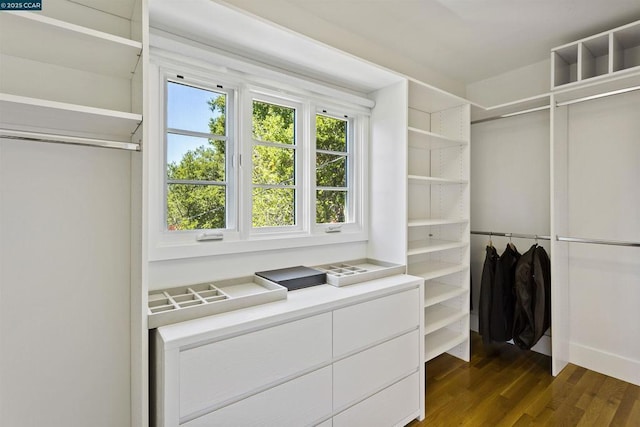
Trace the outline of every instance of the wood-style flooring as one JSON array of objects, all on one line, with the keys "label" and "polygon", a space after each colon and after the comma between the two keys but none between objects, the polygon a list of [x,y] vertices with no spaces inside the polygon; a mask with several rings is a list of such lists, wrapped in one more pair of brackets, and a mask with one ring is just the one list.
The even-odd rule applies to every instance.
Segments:
[{"label": "wood-style flooring", "polygon": [[426,419],[421,422],[413,421],[409,427],[460,426],[586,426],[621,426],[640,427],[640,387],[570,364],[556,377],[551,376],[550,358],[535,352],[522,350],[511,344],[497,344],[486,347],[482,345],[480,335],[472,333],[472,356],[469,364],[445,353],[426,364],[427,391],[426,396]]}]

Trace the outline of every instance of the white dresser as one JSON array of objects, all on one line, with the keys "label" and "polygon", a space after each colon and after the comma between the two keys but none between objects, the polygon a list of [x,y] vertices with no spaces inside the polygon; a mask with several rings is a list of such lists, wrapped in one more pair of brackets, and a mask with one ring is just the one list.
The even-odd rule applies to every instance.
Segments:
[{"label": "white dresser", "polygon": [[397,275],[340,288],[324,285],[290,292],[285,300],[158,328],[152,335],[151,358],[152,420],[155,426],[308,426],[401,426],[416,418],[424,418],[423,279],[406,275]]}]

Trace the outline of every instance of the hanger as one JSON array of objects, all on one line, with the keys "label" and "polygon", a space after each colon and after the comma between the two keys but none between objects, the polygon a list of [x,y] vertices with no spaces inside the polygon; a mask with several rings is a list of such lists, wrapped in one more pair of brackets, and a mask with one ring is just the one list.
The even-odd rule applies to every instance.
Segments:
[{"label": "hanger", "polygon": [[489,247],[493,247],[492,237],[492,233],[490,230],[489,235],[489,240],[488,245]]}]

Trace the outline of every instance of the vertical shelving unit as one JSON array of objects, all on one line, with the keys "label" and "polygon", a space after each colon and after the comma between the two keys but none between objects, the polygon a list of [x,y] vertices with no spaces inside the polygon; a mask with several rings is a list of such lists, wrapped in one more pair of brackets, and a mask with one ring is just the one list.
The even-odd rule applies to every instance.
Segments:
[{"label": "vertical shelving unit", "polygon": [[470,208],[469,191],[469,169],[470,107],[465,100],[445,93],[410,79],[408,87],[408,143],[407,160],[408,180],[407,257],[408,273],[425,278],[425,361],[429,360],[442,353],[446,352],[465,360],[469,360],[469,223]]}]

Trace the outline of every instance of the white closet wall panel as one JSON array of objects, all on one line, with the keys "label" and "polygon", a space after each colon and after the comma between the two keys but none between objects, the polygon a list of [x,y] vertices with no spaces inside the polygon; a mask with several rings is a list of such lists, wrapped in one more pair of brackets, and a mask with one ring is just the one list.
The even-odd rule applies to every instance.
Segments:
[{"label": "white closet wall panel", "polygon": [[[549,140],[550,124],[548,110],[476,124],[471,127],[471,230],[548,235],[550,231],[550,209]],[[473,329],[477,330],[477,313],[479,302],[481,276],[488,236],[471,234],[471,265],[474,315],[472,317]],[[512,238],[513,242],[522,254],[535,242],[529,239],[520,239]],[[492,240],[500,255],[510,239],[494,236]],[[541,240],[537,242],[550,254],[550,242]]]},{"label": "white closet wall panel", "polygon": [[0,389],[0,425],[28,427],[53,426],[130,426],[130,276],[131,154],[123,151],[41,143],[0,140]]},{"label": "white closet wall panel", "polygon": [[[638,110],[640,112],[640,93],[632,93],[570,106],[568,114],[568,219],[569,236],[611,240],[640,241],[640,155]],[[640,341],[638,337],[640,289],[640,255],[637,248],[574,244],[568,244],[569,248],[569,279],[571,330],[570,354],[572,362],[640,385]]]}]

